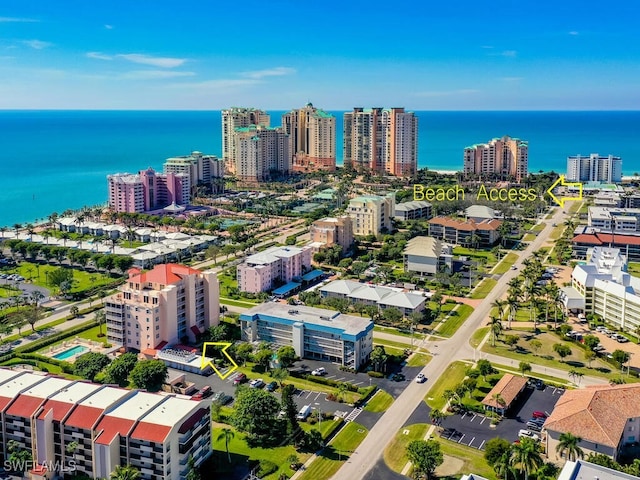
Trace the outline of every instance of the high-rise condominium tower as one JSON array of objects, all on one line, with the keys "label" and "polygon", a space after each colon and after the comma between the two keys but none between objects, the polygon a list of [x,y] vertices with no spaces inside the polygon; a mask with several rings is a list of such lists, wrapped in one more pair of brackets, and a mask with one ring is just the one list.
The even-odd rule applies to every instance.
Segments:
[{"label": "high-rise condominium tower", "polygon": [[257,125],[270,126],[270,118],[269,114],[262,110],[251,108],[237,107],[233,107],[229,109],[222,110],[222,149],[223,160],[228,170],[234,174],[236,159],[235,161],[234,151],[235,145],[233,139],[233,135],[236,128],[243,127],[247,127],[251,125]]},{"label": "high-rise condominium tower", "polygon": [[292,157],[290,137],[280,127],[274,128],[262,126],[251,125],[247,127],[236,128],[233,135],[235,156],[235,174],[239,180],[247,182],[262,182],[279,175],[287,175],[291,170]]},{"label": "high-rise condominium tower", "polygon": [[477,175],[485,177],[493,177],[507,180],[511,178],[517,182],[521,182],[528,173],[528,142],[515,138],[505,136],[501,138],[495,138],[485,144],[477,144],[464,148],[464,172],[465,176]]},{"label": "high-rise condominium tower", "polygon": [[406,177],[414,174],[417,169],[417,143],[418,120],[413,112],[405,112],[404,108],[393,108],[389,109],[377,108],[370,109],[354,108],[353,112],[345,112],[344,117],[344,134],[343,138],[344,156],[344,164],[358,170],[369,170],[380,173],[385,172],[393,175]]},{"label": "high-rise condominium tower", "polygon": [[605,157],[596,153],[588,156],[571,156],[567,158],[567,172],[566,179],[570,181],[591,182],[620,183],[622,178],[622,159],[618,156],[609,155]]},{"label": "high-rise condominium tower", "polygon": [[282,127],[285,133],[290,135],[292,144],[293,164],[293,170],[301,172],[322,171],[334,171],[336,162],[335,154],[336,132],[336,120],[334,116],[308,103],[304,108],[290,111],[282,116]]}]

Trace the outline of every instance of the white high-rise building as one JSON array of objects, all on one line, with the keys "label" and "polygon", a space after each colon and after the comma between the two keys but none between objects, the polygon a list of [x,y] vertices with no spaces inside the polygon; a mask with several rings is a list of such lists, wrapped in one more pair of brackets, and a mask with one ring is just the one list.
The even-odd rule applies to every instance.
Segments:
[{"label": "white high-rise building", "polygon": [[237,107],[233,107],[228,109],[222,110],[222,150],[223,160],[228,170],[234,173],[236,164],[234,152],[235,146],[233,136],[236,128],[243,127],[247,127],[251,125],[260,125],[270,127],[270,118],[269,114],[262,110],[251,108]]},{"label": "white high-rise building", "polygon": [[258,182],[267,180],[275,176],[288,174],[292,169],[291,141],[289,136],[280,128],[272,128],[259,125],[251,125],[247,127],[236,128],[234,134],[235,174],[239,180],[247,182]]},{"label": "white high-rise building", "polygon": [[580,156],[582,155],[570,156],[567,159],[567,173],[566,177],[567,181],[586,182],[620,183],[622,178],[622,161],[621,157],[610,155],[603,157],[596,153],[588,156]]},{"label": "white high-rise building", "polygon": [[343,136],[344,164],[358,170],[369,170],[380,173],[385,172],[398,176],[411,176],[417,171],[417,138],[418,120],[413,112],[405,112],[403,108],[393,108],[389,109],[377,108],[370,109],[354,108],[353,112],[344,112]]}]

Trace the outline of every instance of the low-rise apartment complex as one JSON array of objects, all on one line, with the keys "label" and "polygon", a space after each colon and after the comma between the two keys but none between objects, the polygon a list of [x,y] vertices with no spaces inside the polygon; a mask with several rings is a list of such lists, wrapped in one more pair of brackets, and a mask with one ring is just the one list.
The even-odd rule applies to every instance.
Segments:
[{"label": "low-rise apartment complex", "polygon": [[466,246],[490,246],[496,244],[500,239],[499,227],[503,222],[493,219],[485,219],[481,221],[477,221],[470,219],[466,221],[443,216],[439,216],[429,220],[429,236],[445,241],[443,242]]},{"label": "low-rise apartment complex", "polygon": [[343,216],[334,218],[329,217],[313,222],[310,228],[310,236],[311,242],[316,242],[323,243],[325,246],[340,245],[343,252],[347,252],[353,244],[354,239],[353,232],[353,222],[351,217],[347,216]]},{"label": "low-rise apartment complex", "polygon": [[413,238],[407,242],[403,254],[405,272],[417,273],[421,275],[435,275],[443,267],[447,268],[450,273],[452,270],[452,247],[432,237],[423,236],[419,236]]},{"label": "low-rise apartment complex", "polygon": [[347,315],[335,311],[305,306],[292,306],[275,303],[264,303],[248,310],[240,315],[240,321],[243,341],[266,341],[276,346],[292,346],[299,357],[336,362],[351,368],[357,368],[367,362],[373,347],[373,322],[365,318]]},{"label": "low-rise apartment complex", "polygon": [[588,212],[588,225],[601,231],[617,233],[640,232],[640,208],[613,208],[597,206],[590,206]]},{"label": "low-rise apartment complex", "polygon": [[636,262],[640,262],[640,232],[636,233],[630,232],[621,233],[615,232],[606,232],[596,228],[590,227],[579,227],[575,232],[575,236],[571,239],[572,247],[572,257],[581,260],[587,259],[587,254],[590,249],[596,247],[610,247],[619,249],[624,256],[630,261]]},{"label": "low-rise apartment complex", "polygon": [[187,462],[191,456],[197,466],[211,454],[210,414],[208,408],[185,397],[128,390],[79,381],[71,381],[35,372],[0,369],[0,406],[2,427],[0,435],[0,443],[4,457],[8,458],[7,445],[12,439],[34,456],[33,460],[43,467],[32,473],[32,478],[49,478],[63,474],[62,468],[74,468],[75,473],[83,473],[92,478],[108,478],[117,466],[129,464],[140,470],[142,480],[182,480],[188,472]]},{"label": "low-rise apartment complex", "polygon": [[626,331],[635,332],[640,325],[640,278],[634,277],[626,272],[626,257],[622,255],[619,249],[604,247],[597,247],[592,249],[586,264],[576,266],[572,274],[571,286],[562,288],[562,297],[566,308],[583,311],[587,314],[592,313],[598,315],[606,322]]},{"label": "low-rise apartment complex", "polygon": [[161,264],[146,272],[135,269],[130,270],[128,280],[120,287],[118,292],[105,300],[105,307],[108,342],[142,352],[159,348],[163,345],[181,343],[185,338],[194,341],[196,337],[210,327],[219,324],[219,287],[216,273],[212,271],[202,271],[178,264]]},{"label": "low-rise apartment complex", "polygon": [[237,267],[238,290],[251,293],[257,293],[269,291],[281,284],[285,284],[305,274],[311,267],[311,246],[299,247],[291,246],[279,247],[275,246],[263,251],[247,257],[244,262]]},{"label": "low-rise apartment complex", "polygon": [[553,411],[544,423],[543,434],[547,454],[552,461],[562,461],[556,450],[561,433],[570,433],[581,438],[579,445],[586,457],[590,454],[604,454],[617,459],[625,445],[636,443],[640,437],[640,384],[635,384],[610,386],[606,385],[590,386],[586,388],[565,391],[556,404]]},{"label": "low-rise apartment complex", "polygon": [[373,234],[374,235],[391,231],[392,227],[392,218],[395,212],[395,193],[390,193],[384,196],[371,195],[365,196],[361,196],[351,199],[347,208],[347,214],[353,219],[353,231],[355,235],[362,236]]},{"label": "low-rise apartment complex", "polygon": [[430,219],[432,216],[432,204],[425,201],[409,201],[407,202],[399,203],[395,205],[394,216],[395,219],[402,221],[424,219]]}]

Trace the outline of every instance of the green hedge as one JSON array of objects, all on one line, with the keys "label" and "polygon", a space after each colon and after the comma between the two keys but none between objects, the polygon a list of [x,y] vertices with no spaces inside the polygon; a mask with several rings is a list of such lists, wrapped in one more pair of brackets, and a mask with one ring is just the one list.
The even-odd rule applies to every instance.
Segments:
[{"label": "green hedge", "polygon": [[278,465],[268,460],[261,460],[259,466],[259,468],[256,474],[259,478],[263,478],[273,473],[279,469]]},{"label": "green hedge", "polygon": [[96,326],[95,321],[90,321],[68,330],[44,338],[30,343],[24,346],[15,348],[15,353],[28,353],[36,351],[66,339],[69,337],[90,329]]}]

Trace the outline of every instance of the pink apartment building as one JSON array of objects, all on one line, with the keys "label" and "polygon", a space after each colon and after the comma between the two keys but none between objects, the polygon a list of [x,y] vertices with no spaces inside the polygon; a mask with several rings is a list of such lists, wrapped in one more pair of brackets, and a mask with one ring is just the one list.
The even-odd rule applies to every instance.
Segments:
[{"label": "pink apartment building", "polygon": [[[83,473],[92,478],[107,478],[120,464],[130,464],[139,469],[143,480],[177,480],[185,478],[189,456],[198,465],[211,454],[211,434],[209,409],[194,401],[165,394],[155,394],[78,381],[67,380],[38,372],[16,371],[0,367],[0,448],[4,458],[8,459],[7,443],[13,440],[32,455],[35,464],[29,473],[32,480],[59,478],[70,473]],[[75,448],[69,449],[73,442]]]},{"label": "pink apartment building", "polygon": [[322,219],[313,222],[310,228],[310,234],[311,242],[318,242],[322,243],[326,246],[339,245],[342,247],[342,251],[345,252],[351,247],[354,241],[353,230],[353,222],[350,216],[342,216],[335,218],[329,217]]},{"label": "pink apartment building", "polygon": [[262,252],[247,257],[244,263],[237,266],[237,275],[238,287],[242,292],[257,293],[272,290],[279,283],[285,284],[292,281],[296,277],[300,277],[311,268],[311,247],[304,247],[288,246],[284,247],[272,247]]},{"label": "pink apartment building", "polygon": [[148,353],[164,346],[180,343],[186,338],[192,340],[211,326],[217,325],[219,321],[219,287],[216,273],[209,271],[202,271],[178,264],[161,264],[146,272],[135,269],[130,269],[128,281],[119,288],[119,292],[107,299],[105,305],[108,341],[113,344]]},{"label": "pink apartment building", "polygon": [[141,171],[137,174],[117,174],[108,176],[109,202],[109,207],[116,212],[139,213],[163,208],[172,204],[185,205],[189,204],[190,196],[190,184],[189,175],[180,173],[158,173],[150,168]]}]

